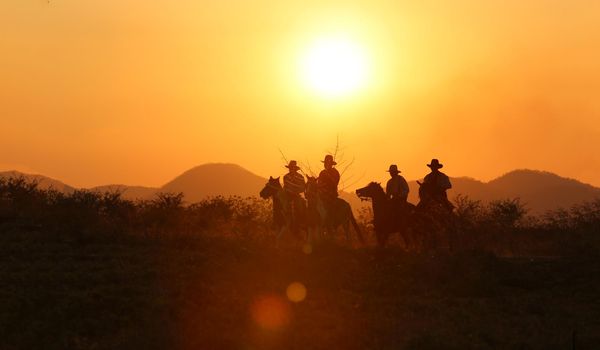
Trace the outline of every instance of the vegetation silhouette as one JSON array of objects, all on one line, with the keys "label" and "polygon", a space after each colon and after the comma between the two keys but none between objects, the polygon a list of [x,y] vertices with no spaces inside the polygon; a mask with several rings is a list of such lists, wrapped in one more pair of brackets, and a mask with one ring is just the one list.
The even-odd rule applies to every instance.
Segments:
[{"label": "vegetation silhouette", "polygon": [[[194,203],[185,203],[182,194],[159,193],[153,200],[134,201],[123,199],[118,191],[101,193],[83,190],[65,193],[50,189],[40,189],[37,184],[23,177],[0,178],[0,223],[3,230],[43,231],[85,239],[98,239],[130,234],[149,236],[165,234],[197,234],[218,229],[225,234],[240,233],[268,237],[272,225],[281,222],[279,214],[273,216],[275,208],[257,198],[225,197],[213,197]],[[600,199],[575,205],[568,209],[557,209],[540,216],[530,216],[522,201],[517,198],[484,202],[460,195],[454,199],[457,250],[479,249],[503,255],[569,255],[596,252],[599,246],[596,230],[600,225]],[[389,228],[381,229],[381,210],[374,213],[370,210],[361,214],[361,221],[353,225],[348,205],[339,199],[339,203],[351,225],[363,232],[373,232],[381,244],[381,232],[391,232]],[[308,190],[308,223],[314,226],[315,222],[325,225],[318,208],[317,190]],[[413,245],[424,239],[413,232],[411,236],[402,236],[407,241],[412,240]],[[308,178],[308,188],[314,179]],[[344,223],[343,217],[334,221]],[[374,218],[377,224],[373,230]]]},{"label": "vegetation silhouette", "polygon": [[270,220],[267,206],[257,198],[226,197],[213,197],[194,203],[186,204],[182,193],[158,193],[153,200],[134,201],[123,199],[118,191],[101,193],[87,190],[77,190],[67,194],[51,189],[39,189],[36,182],[29,181],[22,177],[15,178],[0,178],[0,224],[6,229],[10,228],[36,230],[89,237],[126,234],[141,234],[147,236],[163,234],[195,234],[219,227],[255,228],[260,230],[266,226]]}]

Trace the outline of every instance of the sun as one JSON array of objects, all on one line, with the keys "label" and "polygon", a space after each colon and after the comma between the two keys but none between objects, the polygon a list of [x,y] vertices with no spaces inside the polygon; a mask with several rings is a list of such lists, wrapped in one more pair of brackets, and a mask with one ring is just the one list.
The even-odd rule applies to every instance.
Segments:
[{"label": "sun", "polygon": [[369,61],[365,49],[357,43],[345,38],[328,37],[317,40],[309,47],[301,61],[301,77],[305,84],[321,96],[326,97],[336,97],[345,96],[356,92],[366,85],[369,75]]}]

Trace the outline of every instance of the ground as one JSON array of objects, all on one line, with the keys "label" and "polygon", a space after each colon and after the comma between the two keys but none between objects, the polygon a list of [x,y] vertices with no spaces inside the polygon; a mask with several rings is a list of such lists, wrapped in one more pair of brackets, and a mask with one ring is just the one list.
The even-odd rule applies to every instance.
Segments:
[{"label": "ground", "polygon": [[[600,347],[600,259],[589,257],[504,258],[474,251],[455,255],[411,255],[392,247],[384,251],[373,248],[356,249],[333,243],[323,243],[308,254],[290,244],[277,250],[268,242],[246,239],[209,237],[107,237],[99,239],[48,236],[41,233],[7,232],[0,237],[0,349],[471,349],[571,349],[574,340],[578,349],[594,349]],[[306,297],[297,303],[288,300],[286,290],[292,282],[300,282],[306,289]]]}]

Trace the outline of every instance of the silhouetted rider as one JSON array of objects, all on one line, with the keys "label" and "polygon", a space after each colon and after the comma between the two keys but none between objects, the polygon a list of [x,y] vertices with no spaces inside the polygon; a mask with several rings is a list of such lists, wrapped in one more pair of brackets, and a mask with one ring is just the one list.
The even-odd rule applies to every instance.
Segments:
[{"label": "silhouetted rider", "polygon": [[304,192],[306,184],[305,181],[304,176],[297,172],[300,168],[295,160],[291,160],[285,167],[289,169],[288,173],[283,177],[283,187],[287,194],[293,197],[300,197],[300,194]]},{"label": "silhouetted rider", "polygon": [[408,185],[405,179],[399,174],[400,172],[396,164],[391,164],[388,171],[391,177],[388,181],[386,185],[386,195],[390,203],[392,210],[397,214],[401,214],[406,204],[409,191]]},{"label": "silhouetted rider", "polygon": [[[303,219],[305,204],[304,200],[300,195],[305,192],[306,183],[303,175],[297,172],[301,169],[300,168],[295,160],[291,160],[286,166],[289,170],[287,174],[284,175],[283,180],[283,188],[290,202],[290,208],[293,214],[292,219],[295,221]],[[296,222],[293,222],[292,225],[295,229],[297,227]]]},{"label": "silhouetted rider", "polygon": [[452,187],[449,177],[438,170],[444,166],[436,159],[432,159],[431,163],[426,165],[431,169],[430,174],[426,175],[420,189],[421,200],[427,203],[436,202],[442,205],[451,211],[454,207],[448,199],[446,191]]},{"label": "silhouetted rider", "polygon": [[333,210],[335,201],[338,196],[338,191],[337,187],[340,180],[340,175],[337,169],[333,168],[337,164],[332,155],[326,155],[323,161],[324,165],[324,170],[321,171],[318,177],[317,182],[320,197],[324,205],[327,212],[327,217]]},{"label": "silhouetted rider", "polygon": [[386,185],[386,194],[389,200],[402,202],[406,202],[409,192],[409,187],[405,179],[401,175],[396,164],[391,164],[388,171],[391,177],[388,181]]}]

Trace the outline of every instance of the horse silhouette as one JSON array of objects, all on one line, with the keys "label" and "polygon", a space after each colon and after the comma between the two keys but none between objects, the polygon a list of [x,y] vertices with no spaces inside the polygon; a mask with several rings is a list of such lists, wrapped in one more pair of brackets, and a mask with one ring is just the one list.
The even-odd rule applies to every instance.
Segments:
[{"label": "horse silhouette", "polygon": [[436,251],[443,247],[447,247],[451,251],[457,249],[457,223],[456,216],[453,212],[453,205],[448,201],[446,196],[431,196],[431,192],[426,183],[417,182],[419,185],[419,201],[414,212],[411,216],[411,226],[416,235],[422,239],[422,244],[424,249],[430,251]]},{"label": "horse silhouette", "polygon": [[391,201],[386,195],[381,185],[376,182],[371,182],[366,186],[356,190],[356,194],[362,199],[371,199],[373,211],[373,223],[378,245],[384,247],[390,235],[394,233],[399,233],[403,240],[407,250],[414,244],[414,240],[410,237],[409,222],[410,215],[414,212],[415,208],[413,204],[407,202],[400,208]]},{"label": "horse silhouette", "polygon": [[379,246],[385,246],[390,235],[394,233],[400,233],[407,249],[435,251],[446,245],[451,250],[456,249],[456,218],[452,211],[448,208],[447,204],[427,198],[427,190],[420,190],[420,201],[416,206],[407,202],[405,210],[401,211],[396,211],[387,198],[383,189],[379,183],[371,182],[366,186],[356,190],[356,194],[362,199],[372,199],[374,229]]},{"label": "horse silhouette", "polygon": [[306,188],[307,208],[308,209],[307,218],[309,229],[309,241],[313,241],[316,238],[322,238],[324,231],[332,235],[340,226],[343,228],[347,241],[351,243],[350,230],[350,224],[353,227],[361,244],[365,244],[364,238],[353,214],[350,204],[341,198],[336,198],[330,206],[326,206],[320,195],[316,178],[308,175]]},{"label": "horse silhouette", "polygon": [[[299,235],[299,231],[302,229],[306,230],[306,219],[302,219],[306,216],[295,215],[292,209],[293,207],[290,199],[285,192],[280,182],[280,178],[269,177],[269,179],[259,194],[262,199],[271,199],[273,204],[273,227],[276,232],[277,247],[284,232],[288,231]],[[300,210],[306,211],[306,207]]]}]

